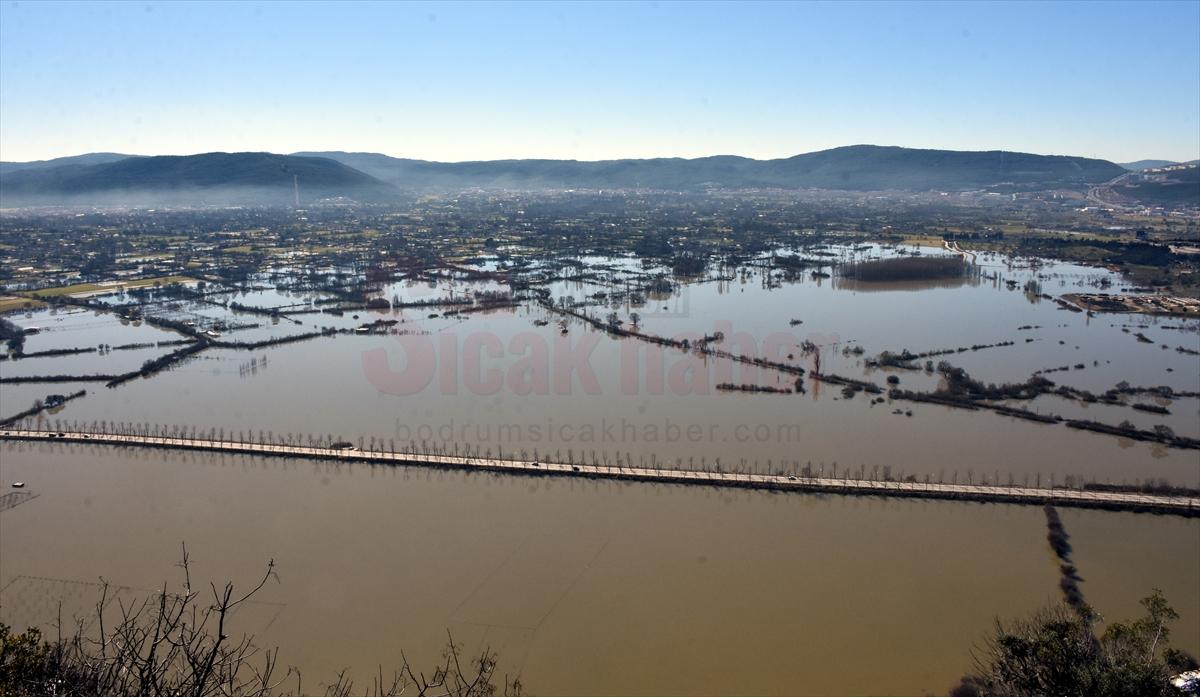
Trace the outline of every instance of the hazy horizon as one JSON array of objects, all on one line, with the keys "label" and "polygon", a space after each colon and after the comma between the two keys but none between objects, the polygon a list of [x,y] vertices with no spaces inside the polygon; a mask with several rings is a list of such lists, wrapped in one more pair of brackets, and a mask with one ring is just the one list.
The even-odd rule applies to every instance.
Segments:
[{"label": "hazy horizon", "polygon": [[1200,0],[537,0],[0,0],[0,694],[157,694],[604,697],[774,695],[1184,695],[1200,651],[1200,173]]},{"label": "hazy horizon", "polygon": [[1151,158],[1184,161],[1200,158],[1200,46],[1195,40],[1200,3],[1000,4],[422,4],[297,4],[13,3],[0,9],[0,160],[40,160],[91,152],[185,154],[205,152],[341,150],[446,162],[507,159],[600,160],[728,154],[771,160],[860,142],[948,150],[997,150],[1092,157],[1121,163]]},{"label": "hazy horizon", "polygon": [[[761,161],[790,158],[825,150],[856,147],[870,147],[939,150],[949,151],[953,148],[921,147],[891,144],[863,143],[850,143],[814,151],[798,152],[776,157],[753,157],[736,153],[725,152],[687,156],[672,155],[638,156],[618,156],[599,158],[545,158],[539,157],[473,158],[457,160],[432,160],[376,150],[354,150],[343,148],[330,148],[324,149],[302,148],[286,152],[276,152],[264,150],[225,150],[140,153],[108,151],[76,152],[27,160],[13,160],[5,158],[1,161],[18,164],[47,161],[93,154],[114,154],[132,157],[181,157],[206,154],[264,152],[277,155],[301,155],[305,153],[335,153],[381,155],[397,159],[426,161],[447,164],[478,162],[497,162],[511,160],[555,160],[585,162],[595,162],[656,159],[670,159],[693,160],[720,157],[737,157]],[[1028,153],[1045,156],[1087,157],[1065,152]],[[1145,157],[1121,162],[1098,157],[1118,164],[1150,160],[1168,160],[1169,158]],[[1012,153],[1025,152],[1007,148],[995,148],[987,151],[1002,151]],[[1189,162],[1193,160],[1170,160],[1174,162]],[[988,152],[977,150],[973,152]]]}]

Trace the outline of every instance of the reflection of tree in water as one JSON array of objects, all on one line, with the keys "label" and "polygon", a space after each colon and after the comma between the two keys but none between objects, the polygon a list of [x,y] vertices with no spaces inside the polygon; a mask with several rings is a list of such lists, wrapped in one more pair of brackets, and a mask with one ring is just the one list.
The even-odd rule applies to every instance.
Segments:
[{"label": "reflection of tree in water", "polygon": [[244,362],[239,365],[239,377],[245,378],[257,375],[259,369],[266,370],[269,359],[265,355],[262,357],[253,357],[248,361]]},{"label": "reflection of tree in water", "polygon": [[13,491],[0,496],[0,512],[10,509],[36,498],[40,495],[31,491]]}]

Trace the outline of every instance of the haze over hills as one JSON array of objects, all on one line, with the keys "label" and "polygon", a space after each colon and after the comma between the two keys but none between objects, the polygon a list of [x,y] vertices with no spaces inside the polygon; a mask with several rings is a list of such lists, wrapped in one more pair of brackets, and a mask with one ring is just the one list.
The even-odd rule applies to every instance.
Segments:
[{"label": "haze over hills", "polygon": [[1146,173],[1140,176],[1123,178],[1115,185],[1111,187],[1111,191],[1121,198],[1140,203],[1172,207],[1177,206],[1200,206],[1200,166],[1195,163],[1182,163],[1179,167],[1163,173]]},{"label": "haze over hills", "polygon": [[125,157],[105,152],[37,163],[6,163],[0,178],[0,205],[135,204],[177,203],[286,205],[292,202],[293,175],[298,177],[302,203],[335,196],[374,201],[397,196],[403,191],[439,190],[448,191],[476,188],[540,189],[587,188],[642,188],[680,190],[759,188],[804,188],[865,191],[953,191],[995,187],[1011,190],[1084,187],[1113,179],[1128,170],[1106,160],[997,151],[971,152],[856,145],[772,160],[757,160],[735,156],[588,161],[532,159],[444,163],[391,157],[374,153],[314,152],[279,155],[268,153],[212,153],[183,156]]},{"label": "haze over hills", "polygon": [[720,156],[691,159],[668,158],[597,161],[550,160],[510,160],[445,163],[396,158],[372,153],[310,152],[296,154],[332,158],[401,188],[463,188],[467,187],[542,188],[613,188],[636,187],[683,189],[713,186],[728,188],[776,187],[857,190],[959,190],[1006,184],[1021,188],[1073,187],[1106,181],[1127,171],[1108,160],[995,151],[979,152],[914,149],[867,145],[854,145],[773,160],[756,160],[735,156]]},{"label": "haze over hills", "polygon": [[1119,163],[1121,167],[1131,171],[1139,171],[1145,169],[1161,167],[1177,163],[1173,161],[1154,159],[1145,159],[1133,162],[1125,163]]},{"label": "haze over hills", "polygon": [[303,200],[341,196],[372,200],[391,195],[395,189],[369,175],[327,158],[305,157],[267,153],[208,153],[199,155],[130,157],[98,164],[71,164],[54,167],[19,169],[0,177],[0,205],[123,204],[152,204],[167,203],[288,205],[294,200],[294,182],[298,181]]},{"label": "haze over hills", "polygon": [[74,165],[92,165],[113,162],[138,156],[116,153],[101,152],[55,158],[44,160],[25,162],[14,162],[0,161],[0,175],[7,174],[18,171],[37,169],[46,169],[63,166]]}]

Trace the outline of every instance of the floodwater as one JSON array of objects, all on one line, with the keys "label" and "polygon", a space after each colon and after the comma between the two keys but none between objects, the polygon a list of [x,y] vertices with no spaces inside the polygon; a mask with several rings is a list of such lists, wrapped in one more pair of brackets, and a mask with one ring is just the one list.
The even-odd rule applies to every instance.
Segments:
[{"label": "floodwater", "polygon": [[[0,621],[43,623],[60,596],[84,609],[100,575],[136,594],[175,577],[179,543],[186,540],[201,576],[251,583],[269,557],[278,562],[279,577],[243,615],[245,626],[305,671],[306,684],[348,667],[363,677],[397,662],[400,649],[427,665],[436,658],[446,629],[473,648],[487,642],[500,652],[501,672],[520,672],[534,695],[943,693],[970,664],[969,651],[998,617],[1024,614],[1056,598],[1058,565],[1047,550],[1043,513],[1033,507],[808,496],[530,478],[58,445],[8,445],[1,450],[0,485],[24,479],[39,497],[0,513]],[[537,304],[460,315],[445,307],[268,317],[227,306],[314,308],[318,293],[265,290],[164,303],[161,312],[203,327],[222,325],[225,340],[247,342],[393,319],[395,334],[344,334],[256,350],[210,349],[163,373],[107,389],[103,382],[0,384],[0,418],[24,410],[36,399],[86,388],[88,395],[40,417],[50,427],[144,424],[231,437],[350,440],[368,447],[489,451],[493,454],[733,468],[996,482],[1165,480],[1200,487],[1200,453],[986,413],[844,395],[838,387],[803,379],[803,392],[772,394],[719,391],[719,382],[796,389],[796,377],[610,335]],[[1122,289],[1121,278],[1095,268],[982,257],[980,277],[928,284],[862,284],[801,274],[789,279],[755,264],[638,297],[637,286],[658,271],[630,259],[584,259],[588,279],[551,282],[549,298],[604,320],[610,313],[650,334],[696,341],[720,331],[717,348],[885,385],[889,375],[914,391],[937,389],[941,376],[922,370],[871,369],[865,361],[883,351],[952,351],[938,356],[985,382],[1021,382],[1038,370],[1055,382],[1100,393],[1119,384],[1200,392],[1200,357],[1176,349],[1200,350],[1200,321],[1066,311],[1023,287],[1033,280],[1048,294]],[[1200,653],[1200,521],[1105,512],[1062,511],[1089,599],[1105,617],[1133,617],[1139,599],[1159,586],[1183,616],[1173,636],[1180,647]],[[26,351],[176,339],[175,334],[100,314],[40,312],[15,320],[49,329],[28,339]],[[1166,415],[1045,396],[1013,407],[1200,436],[1200,399],[1130,398],[1169,409]],[[164,347],[0,362],[0,377],[120,373],[171,349]],[[413,302],[494,292],[500,285],[457,278],[382,285],[375,297]],[[835,253],[857,260],[895,253],[872,245]]]},{"label": "floodwater", "polygon": [[[7,445],[3,448],[4,480],[23,478],[40,497],[0,513],[0,619],[18,624],[51,622],[61,598],[67,618],[93,604],[100,576],[122,588],[122,599],[179,579],[180,542],[187,541],[195,585],[210,579],[252,584],[272,558],[279,575],[237,618],[233,631],[254,633],[263,646],[279,646],[283,662],[302,666],[307,686],[346,667],[362,677],[398,662],[400,650],[424,666],[436,660],[447,629],[470,649],[488,644],[499,653],[501,674],[519,673],[531,693],[557,695],[831,695],[944,693],[970,665],[969,649],[981,641],[995,617],[1022,615],[1056,599],[1059,569],[1046,543],[1044,514],[1036,507],[815,496],[475,474],[56,445]],[[1106,618],[1136,617],[1138,599],[1159,586],[1182,615],[1171,640],[1192,653],[1200,648],[1200,560],[1195,553],[1200,522],[1172,517],[1063,510],[1087,597]]]},{"label": "floodwater", "polygon": [[[251,433],[274,439],[328,437],[398,448],[466,448],[557,457],[672,463],[681,466],[786,469],[914,475],[949,481],[1062,481],[1066,476],[1117,483],[1159,478],[1190,486],[1200,485],[1200,456],[1195,452],[979,412],[904,402],[873,404],[865,394],[846,400],[838,387],[805,380],[803,394],[751,394],[716,390],[724,382],[794,389],[796,377],[627,339],[616,340],[582,322],[532,305],[457,316],[438,308],[296,316],[310,326],[336,320],[345,329],[378,318],[394,319],[403,335],[342,335],[258,350],[210,350],[169,371],[110,390],[101,385],[54,416],[63,423],[129,422],[187,427],[198,432]],[[954,351],[931,359],[959,365],[986,382],[1020,382],[1039,370],[1068,366],[1044,376],[1067,385],[1100,393],[1122,382],[1144,387],[1167,385],[1178,391],[1200,391],[1200,358],[1173,349],[1199,340],[1196,320],[1070,313],[1045,300],[1034,302],[999,279],[914,290],[856,292],[827,281],[806,279],[770,289],[761,274],[748,273],[736,280],[684,285],[669,297],[637,307],[617,302],[583,308],[597,318],[614,311],[624,320],[637,311],[642,332],[694,341],[721,331],[720,349],[812,368],[817,358],[800,350],[805,341],[818,345],[823,371],[883,384],[892,375],[907,389],[935,390],[941,377],[923,370],[875,370],[863,363],[883,351]],[[1182,436],[1200,437],[1200,399],[1135,399],[1167,407],[1169,415],[1044,397],[1015,405],[1065,417],[1169,427]],[[1108,272],[1052,264],[1037,271],[1067,291]],[[579,304],[612,287],[562,280],[552,285],[551,300],[569,296]],[[33,365],[86,361],[86,355],[13,362],[9,374],[28,374]],[[228,332],[227,339],[261,340],[260,330]],[[1123,325],[1132,325],[1157,343],[1139,342]],[[1014,344],[970,351],[969,347],[1010,342]],[[433,298],[447,294],[421,286]]]}]

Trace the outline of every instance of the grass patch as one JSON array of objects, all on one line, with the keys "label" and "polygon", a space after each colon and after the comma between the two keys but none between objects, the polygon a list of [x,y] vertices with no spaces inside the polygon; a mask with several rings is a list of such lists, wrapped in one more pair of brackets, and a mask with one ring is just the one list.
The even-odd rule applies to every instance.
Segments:
[{"label": "grass patch", "polygon": [[9,296],[0,296],[0,313],[4,313],[15,310],[27,310],[38,309],[46,305],[42,301],[26,297],[18,296]]},{"label": "grass patch", "polygon": [[94,283],[85,283],[59,287],[36,290],[23,294],[27,297],[35,297],[42,298],[68,296],[77,294],[104,291],[116,292],[122,289],[132,289],[156,285],[166,285],[177,283],[193,282],[197,279],[179,275],[131,280],[105,285]]},{"label": "grass patch", "polygon": [[1103,248],[1087,245],[1072,245],[1061,251],[1065,258],[1069,260],[1101,261],[1110,255],[1110,251]]},{"label": "grass patch", "polygon": [[931,247],[942,248],[944,245],[943,237],[934,235],[905,235],[903,243],[906,245],[912,245],[924,247]]}]

